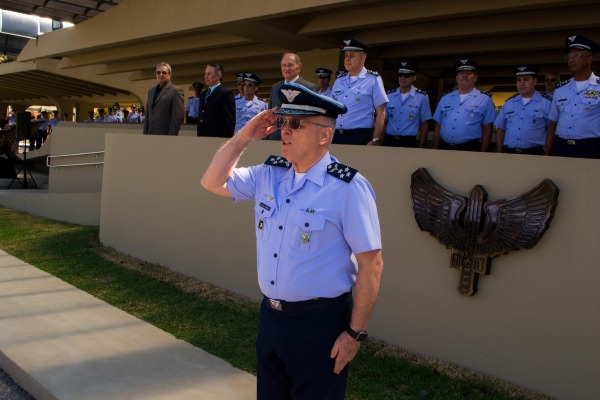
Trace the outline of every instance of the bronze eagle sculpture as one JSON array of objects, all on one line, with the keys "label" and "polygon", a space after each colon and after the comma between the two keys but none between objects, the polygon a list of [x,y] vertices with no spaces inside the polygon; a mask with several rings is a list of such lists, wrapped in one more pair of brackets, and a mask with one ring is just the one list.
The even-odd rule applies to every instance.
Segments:
[{"label": "bronze eagle sculpture", "polygon": [[487,193],[480,184],[472,188],[468,198],[450,192],[438,184],[423,167],[412,173],[411,186],[411,194],[413,209],[416,221],[421,230],[428,232],[448,248],[453,249],[450,268],[459,268],[460,272],[458,288],[459,293],[466,296],[473,296],[477,291],[477,279],[480,274],[490,275],[491,258],[522,248],[530,249],[537,243],[548,228],[556,207],[559,190],[550,179],[546,179],[526,193],[510,199],[487,202]]}]

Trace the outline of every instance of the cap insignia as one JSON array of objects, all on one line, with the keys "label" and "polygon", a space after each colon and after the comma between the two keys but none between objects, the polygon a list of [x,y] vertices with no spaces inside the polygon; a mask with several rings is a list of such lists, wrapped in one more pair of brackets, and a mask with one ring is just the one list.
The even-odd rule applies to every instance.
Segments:
[{"label": "cap insignia", "polygon": [[282,89],[281,91],[289,102],[292,103],[297,96],[302,92],[297,90],[285,89],[287,90]]},{"label": "cap insignia", "polygon": [[569,39],[568,40],[572,42],[574,42],[576,38],[576,36],[571,36],[567,38]]}]

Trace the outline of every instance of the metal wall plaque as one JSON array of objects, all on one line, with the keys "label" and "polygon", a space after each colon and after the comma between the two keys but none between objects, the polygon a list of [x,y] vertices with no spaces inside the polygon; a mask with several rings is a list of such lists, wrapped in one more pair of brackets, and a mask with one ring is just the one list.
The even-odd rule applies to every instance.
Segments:
[{"label": "metal wall plaque", "polygon": [[490,275],[491,258],[522,248],[530,249],[537,243],[548,228],[556,207],[559,190],[550,179],[546,179],[530,191],[512,199],[487,202],[487,193],[481,185],[477,185],[471,189],[468,198],[449,192],[437,183],[423,167],[412,173],[411,194],[413,209],[416,221],[420,229],[429,233],[452,251],[450,267],[460,269],[458,290],[461,295],[472,296],[477,292],[478,275]]}]

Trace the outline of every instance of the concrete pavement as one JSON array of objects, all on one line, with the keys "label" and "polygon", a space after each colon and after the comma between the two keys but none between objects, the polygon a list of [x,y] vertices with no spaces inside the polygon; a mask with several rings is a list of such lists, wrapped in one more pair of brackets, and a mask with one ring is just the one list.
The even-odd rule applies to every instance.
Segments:
[{"label": "concrete pavement", "polygon": [[88,294],[0,250],[0,366],[37,400],[92,400],[113,399],[117,400],[158,399],[246,400],[255,398],[256,378],[207,353]]}]

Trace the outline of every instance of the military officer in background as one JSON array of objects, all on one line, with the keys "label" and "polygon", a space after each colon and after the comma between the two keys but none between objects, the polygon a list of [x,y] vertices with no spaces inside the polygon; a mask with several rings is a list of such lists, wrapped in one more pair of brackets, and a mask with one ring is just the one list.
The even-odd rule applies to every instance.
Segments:
[{"label": "military officer in background", "polygon": [[132,111],[128,116],[128,122],[131,123],[142,123],[141,116],[138,111],[138,107],[136,105],[132,105]]},{"label": "military officer in background", "polygon": [[247,122],[262,111],[268,109],[268,104],[264,101],[256,96],[256,94],[262,81],[255,73],[245,73],[243,85],[244,87],[244,96],[236,101],[236,124],[234,134],[238,132]]},{"label": "military officer in background", "polygon": [[113,123],[120,122],[116,113],[118,111],[117,110],[114,105],[112,107],[108,107],[108,114],[105,119],[105,122]]},{"label": "military officer in background", "polygon": [[429,131],[429,121],[432,117],[428,96],[426,92],[413,86],[418,70],[417,66],[408,60],[401,60],[397,71],[399,87],[387,93],[389,100],[386,106],[385,125],[385,132],[384,146],[397,147],[423,147]]},{"label": "military officer in background", "polygon": [[488,150],[491,141],[492,125],[496,117],[496,112],[490,94],[482,92],[475,88],[479,66],[474,60],[464,58],[456,62],[454,67],[456,74],[457,89],[443,96],[439,102],[433,117],[436,123],[434,131],[434,148],[449,150],[478,151],[484,152]]},{"label": "military officer in background", "polygon": [[315,72],[317,79],[317,88],[316,92],[319,94],[324,95],[331,98],[332,96],[332,91],[330,85],[331,75],[333,71],[329,69],[323,68],[316,68]]},{"label": "military officer in background", "polygon": [[333,144],[381,145],[384,137],[385,107],[388,100],[382,79],[377,72],[368,70],[364,67],[367,56],[367,51],[371,47],[354,39],[347,39],[342,42],[341,50],[344,54],[344,66],[347,71],[339,75],[333,86],[333,98],[345,105],[348,109],[347,113],[338,117],[336,123],[336,130],[333,140]]},{"label": "military officer in background", "polygon": [[543,155],[548,118],[551,102],[551,96],[545,94],[543,95],[536,91],[537,75],[540,71],[537,67],[529,65],[521,65],[514,68],[518,93],[507,100],[501,109],[494,123],[497,128],[497,152]]},{"label": "military officer in background", "polygon": [[201,93],[204,86],[201,82],[193,82],[192,86],[194,90],[194,96],[189,97],[186,106],[186,123],[197,123],[198,119],[199,105],[199,98]]},{"label": "military officer in background", "polygon": [[235,94],[234,98],[236,101],[244,97],[244,73],[236,73],[236,79],[238,92],[239,93]]},{"label": "military officer in background", "polygon": [[593,55],[599,51],[599,45],[587,37],[580,35],[573,35],[565,39],[566,60],[569,72],[573,74],[572,78],[559,84],[555,90],[549,116],[549,122],[546,137],[546,153],[558,156],[585,158],[600,158],[600,78],[592,72]]},{"label": "military officer in background", "polygon": [[545,75],[544,81],[545,89],[545,94],[551,96],[549,97],[553,97],[554,92],[556,88],[556,87],[560,81],[560,74],[557,72],[547,72]]},{"label": "military officer in background", "polygon": [[106,122],[105,119],[105,111],[103,107],[99,107],[98,110],[98,115],[94,120],[94,122],[99,123]]},{"label": "military officer in background", "polygon": [[114,115],[117,121],[115,122],[123,122],[123,117],[124,119],[123,113],[121,110],[119,103],[115,102],[113,106]]}]

